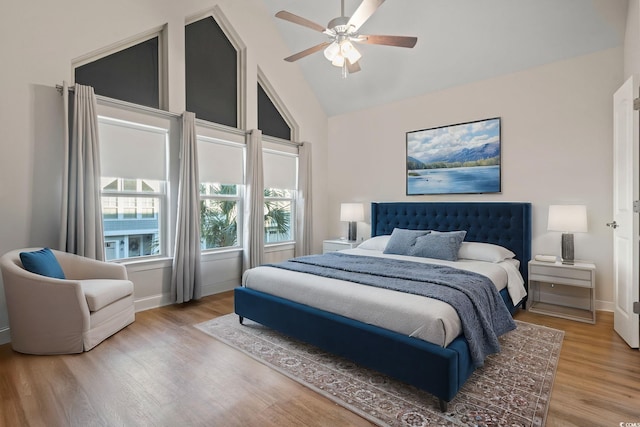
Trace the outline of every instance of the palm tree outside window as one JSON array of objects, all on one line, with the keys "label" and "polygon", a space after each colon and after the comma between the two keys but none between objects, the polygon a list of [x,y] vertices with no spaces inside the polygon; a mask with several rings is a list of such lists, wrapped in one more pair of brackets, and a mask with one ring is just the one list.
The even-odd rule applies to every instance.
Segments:
[{"label": "palm tree outside window", "polygon": [[291,219],[294,218],[294,210],[293,190],[268,188],[264,190],[264,240],[265,244],[287,242],[294,240],[291,224]]}]

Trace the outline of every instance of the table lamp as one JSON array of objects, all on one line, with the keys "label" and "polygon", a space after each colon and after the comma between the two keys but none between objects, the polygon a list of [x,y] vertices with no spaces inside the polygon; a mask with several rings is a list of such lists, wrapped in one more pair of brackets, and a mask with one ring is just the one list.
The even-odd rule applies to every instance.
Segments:
[{"label": "table lamp", "polygon": [[574,264],[574,238],[572,233],[579,232],[587,232],[587,221],[586,206],[582,205],[550,205],[548,215],[548,231],[563,231],[561,249],[562,253],[561,258],[563,264]]},{"label": "table lamp", "polygon": [[348,241],[355,241],[357,238],[357,221],[364,221],[364,208],[362,203],[342,203],[341,205],[340,220],[343,221],[349,222],[348,235]]}]

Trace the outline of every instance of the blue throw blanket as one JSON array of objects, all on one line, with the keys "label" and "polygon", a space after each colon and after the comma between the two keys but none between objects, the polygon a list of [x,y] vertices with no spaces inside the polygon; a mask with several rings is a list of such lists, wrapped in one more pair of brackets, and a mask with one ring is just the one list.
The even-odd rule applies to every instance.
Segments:
[{"label": "blue throw blanket", "polygon": [[375,257],[350,255],[336,252],[320,255],[314,255],[295,258],[269,266],[327,277],[414,294],[441,300],[451,305],[456,311],[461,320],[463,332],[469,345],[472,360],[475,367],[482,366],[487,355],[501,351],[497,337],[517,327],[491,279],[479,274],[446,266]]}]

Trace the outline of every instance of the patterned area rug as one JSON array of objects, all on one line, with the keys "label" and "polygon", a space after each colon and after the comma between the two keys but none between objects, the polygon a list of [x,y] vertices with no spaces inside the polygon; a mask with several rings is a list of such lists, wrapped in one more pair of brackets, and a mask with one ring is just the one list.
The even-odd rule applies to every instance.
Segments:
[{"label": "patterned area rug", "polygon": [[416,388],[322,351],[317,348],[292,339],[246,319],[244,325],[240,325],[236,315],[231,314],[195,325],[200,330],[220,340],[321,394],[376,424],[383,426],[544,426],[552,387],[564,333],[565,332],[516,320],[517,329],[501,337],[501,353],[489,356],[482,368],[476,370],[451,402],[446,413],[439,412],[437,398]]}]

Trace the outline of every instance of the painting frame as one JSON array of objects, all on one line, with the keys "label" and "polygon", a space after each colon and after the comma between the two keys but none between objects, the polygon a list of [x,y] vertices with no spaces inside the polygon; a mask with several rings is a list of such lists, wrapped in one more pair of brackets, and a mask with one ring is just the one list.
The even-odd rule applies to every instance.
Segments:
[{"label": "painting frame", "polygon": [[489,194],[502,192],[502,121],[500,116],[484,119],[417,130],[406,132],[406,152],[405,187],[407,196],[451,194]]}]

